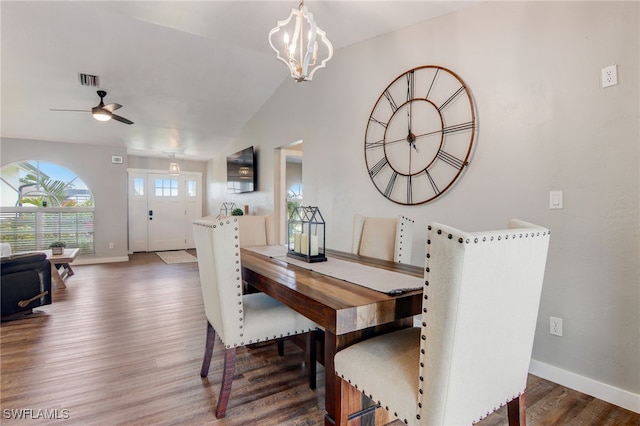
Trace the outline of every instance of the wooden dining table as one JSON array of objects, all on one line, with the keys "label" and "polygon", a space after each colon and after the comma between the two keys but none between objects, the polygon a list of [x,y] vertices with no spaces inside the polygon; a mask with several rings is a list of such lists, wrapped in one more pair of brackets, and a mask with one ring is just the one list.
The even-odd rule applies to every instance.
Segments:
[{"label": "wooden dining table", "polygon": [[[360,412],[375,419],[386,416],[383,410],[375,410],[375,404],[351,387],[341,387],[334,370],[334,355],[341,349],[372,336],[400,328],[413,326],[413,316],[420,313],[422,304],[422,289],[414,290],[391,295],[318,272],[314,270],[294,265],[281,259],[260,254],[244,247],[241,251],[242,278],[252,286],[285,304],[318,324],[324,331],[325,403],[325,425],[346,425],[349,413]],[[325,256],[359,263],[374,268],[386,269],[395,273],[423,277],[423,268],[376,259],[328,249]],[[342,402],[349,401],[348,407]]]}]

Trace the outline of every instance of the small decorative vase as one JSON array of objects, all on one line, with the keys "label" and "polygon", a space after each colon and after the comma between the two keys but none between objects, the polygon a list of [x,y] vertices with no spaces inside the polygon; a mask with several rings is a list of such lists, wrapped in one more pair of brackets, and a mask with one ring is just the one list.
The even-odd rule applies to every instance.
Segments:
[{"label": "small decorative vase", "polygon": [[52,247],[52,254],[55,255],[60,255],[64,253],[64,247]]}]

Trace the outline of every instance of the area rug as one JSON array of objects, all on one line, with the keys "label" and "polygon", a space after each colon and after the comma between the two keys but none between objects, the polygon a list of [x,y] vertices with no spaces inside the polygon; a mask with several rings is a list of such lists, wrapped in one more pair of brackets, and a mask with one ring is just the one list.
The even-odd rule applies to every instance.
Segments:
[{"label": "area rug", "polygon": [[197,262],[197,258],[194,256],[183,250],[179,250],[177,251],[169,251],[155,252],[164,262],[168,264]]}]

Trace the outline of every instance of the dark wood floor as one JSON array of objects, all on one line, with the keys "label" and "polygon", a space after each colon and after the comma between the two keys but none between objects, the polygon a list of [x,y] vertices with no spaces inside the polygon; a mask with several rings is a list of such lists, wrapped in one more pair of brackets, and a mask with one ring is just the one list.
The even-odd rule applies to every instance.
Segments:
[{"label": "dark wood floor", "polygon": [[[67,290],[53,290],[54,303],[28,318],[2,323],[0,330],[1,379],[0,420],[1,424],[146,425],[210,424],[229,425],[321,425],[323,421],[324,399],[324,368],[318,367],[318,389],[314,392],[307,387],[302,351],[290,342],[285,343],[285,357],[278,357],[275,345],[267,345],[239,351],[231,398],[225,419],[217,420],[213,413],[218,394],[221,375],[221,345],[217,345],[208,379],[201,379],[199,373],[205,340],[205,321],[196,263],[166,265],[153,253],[134,254],[128,263],[74,266],[76,274],[66,280]],[[529,426],[546,425],[640,425],[640,415],[530,375],[527,401]],[[507,424],[504,407],[480,423],[486,426]],[[14,419],[20,413],[37,419]],[[57,416],[60,420],[47,420],[42,417]]]}]

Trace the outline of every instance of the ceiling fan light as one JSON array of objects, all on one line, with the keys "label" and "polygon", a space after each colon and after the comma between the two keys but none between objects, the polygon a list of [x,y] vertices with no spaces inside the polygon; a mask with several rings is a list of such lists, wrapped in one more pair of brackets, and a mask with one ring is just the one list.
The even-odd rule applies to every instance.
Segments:
[{"label": "ceiling fan light", "polygon": [[99,107],[94,107],[92,110],[92,114],[95,119],[99,121],[108,121],[112,118],[112,114],[110,112],[103,109]]}]

